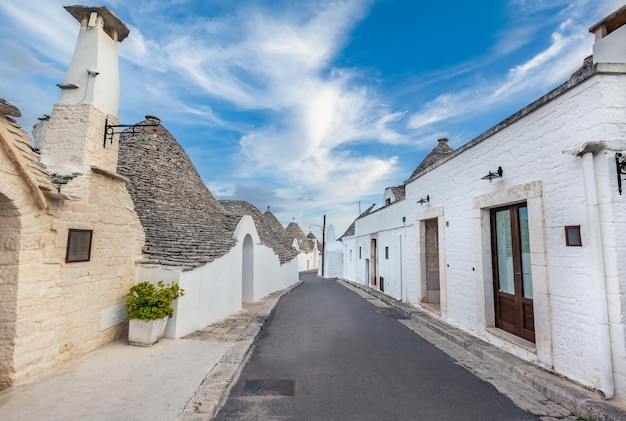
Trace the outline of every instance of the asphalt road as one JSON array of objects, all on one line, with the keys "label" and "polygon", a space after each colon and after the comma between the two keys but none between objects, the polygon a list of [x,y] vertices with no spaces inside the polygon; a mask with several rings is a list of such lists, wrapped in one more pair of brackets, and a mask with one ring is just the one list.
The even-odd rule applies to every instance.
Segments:
[{"label": "asphalt road", "polygon": [[310,273],[301,274],[304,283],[283,298],[263,331],[254,351],[224,406],[217,416],[219,421],[236,420],[447,420],[532,420],[536,418],[517,407],[491,385],[479,379],[455,363],[453,359],[430,344],[397,321],[401,314],[390,308],[379,308],[332,280],[318,278]]}]

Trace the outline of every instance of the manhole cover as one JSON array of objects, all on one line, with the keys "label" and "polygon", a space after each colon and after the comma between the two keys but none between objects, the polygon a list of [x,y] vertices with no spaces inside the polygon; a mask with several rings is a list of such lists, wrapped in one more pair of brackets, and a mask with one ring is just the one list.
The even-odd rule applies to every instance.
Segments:
[{"label": "manhole cover", "polygon": [[247,380],[242,391],[241,396],[295,396],[295,380]]}]

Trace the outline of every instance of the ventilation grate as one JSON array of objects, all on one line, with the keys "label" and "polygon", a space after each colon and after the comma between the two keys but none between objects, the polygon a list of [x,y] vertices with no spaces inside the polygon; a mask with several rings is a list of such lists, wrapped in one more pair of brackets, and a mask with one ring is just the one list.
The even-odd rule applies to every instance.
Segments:
[{"label": "ventilation grate", "polygon": [[241,396],[295,396],[295,380],[247,380],[242,391]]}]

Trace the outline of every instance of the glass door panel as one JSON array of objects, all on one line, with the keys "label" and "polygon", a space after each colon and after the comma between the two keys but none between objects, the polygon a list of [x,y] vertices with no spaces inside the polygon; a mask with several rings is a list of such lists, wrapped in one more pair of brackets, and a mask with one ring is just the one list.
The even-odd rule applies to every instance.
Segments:
[{"label": "glass door panel", "polygon": [[523,288],[523,297],[531,299],[533,298],[532,278],[531,268],[530,251],[528,215],[528,207],[518,207],[518,213],[520,236],[521,258],[521,268]]},{"label": "glass door panel", "polygon": [[496,212],[496,233],[497,255],[498,269],[499,291],[513,295],[515,294],[513,264],[513,257],[511,233],[511,218],[509,210],[505,210]]}]

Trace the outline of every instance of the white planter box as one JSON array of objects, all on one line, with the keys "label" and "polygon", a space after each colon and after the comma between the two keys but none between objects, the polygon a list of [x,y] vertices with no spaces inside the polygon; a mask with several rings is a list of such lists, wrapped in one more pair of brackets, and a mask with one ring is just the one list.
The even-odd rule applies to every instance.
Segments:
[{"label": "white planter box", "polygon": [[138,319],[129,319],[129,341],[130,345],[141,346],[147,347],[153,344],[163,337],[167,323],[168,317],[163,317],[165,318],[146,321]]}]

